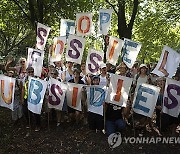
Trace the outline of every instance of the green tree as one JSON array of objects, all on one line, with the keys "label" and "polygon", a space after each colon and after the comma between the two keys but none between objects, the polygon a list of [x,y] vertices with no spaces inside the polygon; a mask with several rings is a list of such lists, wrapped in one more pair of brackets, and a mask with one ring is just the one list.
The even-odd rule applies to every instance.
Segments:
[{"label": "green tree", "polygon": [[110,0],[105,0],[113,9],[117,16],[118,26],[117,33],[118,31],[119,38],[127,38],[131,39],[132,35],[132,31],[136,16],[136,15],[138,11],[139,0],[127,0],[129,1],[123,0],[114,0],[108,1]]}]

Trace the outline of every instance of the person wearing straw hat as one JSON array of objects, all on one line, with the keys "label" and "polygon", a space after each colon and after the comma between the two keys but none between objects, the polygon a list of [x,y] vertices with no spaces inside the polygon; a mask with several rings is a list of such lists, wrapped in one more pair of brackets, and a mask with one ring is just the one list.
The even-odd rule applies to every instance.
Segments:
[{"label": "person wearing straw hat", "polygon": [[127,75],[127,69],[128,69],[125,63],[123,62],[122,62],[117,66],[116,71],[116,72],[118,75],[125,76]]}]

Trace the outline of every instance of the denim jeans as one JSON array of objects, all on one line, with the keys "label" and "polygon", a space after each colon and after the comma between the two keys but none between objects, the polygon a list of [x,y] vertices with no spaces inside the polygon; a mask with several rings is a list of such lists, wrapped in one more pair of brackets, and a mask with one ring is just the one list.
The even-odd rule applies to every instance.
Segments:
[{"label": "denim jeans", "polygon": [[117,132],[117,131],[125,129],[126,125],[125,121],[122,119],[117,119],[119,120],[112,121],[106,120],[106,132],[108,136],[113,133]]}]

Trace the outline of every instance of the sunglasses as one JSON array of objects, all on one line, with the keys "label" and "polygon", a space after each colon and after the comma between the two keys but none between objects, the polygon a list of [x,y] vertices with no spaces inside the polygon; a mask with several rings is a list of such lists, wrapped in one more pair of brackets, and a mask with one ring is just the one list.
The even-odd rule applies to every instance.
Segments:
[{"label": "sunglasses", "polygon": [[28,73],[34,73],[34,71],[28,71]]},{"label": "sunglasses", "polygon": [[57,75],[59,74],[53,73],[50,74],[53,75]]}]

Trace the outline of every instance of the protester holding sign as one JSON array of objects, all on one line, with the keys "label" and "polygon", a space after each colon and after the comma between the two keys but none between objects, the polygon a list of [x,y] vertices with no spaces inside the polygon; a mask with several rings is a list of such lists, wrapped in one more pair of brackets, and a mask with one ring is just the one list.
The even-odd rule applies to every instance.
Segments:
[{"label": "protester holding sign", "polygon": [[[149,75],[147,75],[148,71],[148,68],[146,64],[141,64],[139,68],[139,71],[137,75],[135,75],[133,83],[133,86],[131,92],[132,93],[134,94],[135,91],[137,93],[139,86],[143,83],[149,83],[149,84],[151,83],[151,79]],[[141,115],[134,113],[134,117],[136,122],[135,125],[135,127],[145,127],[149,121],[148,118],[142,115]],[[133,94],[132,97],[134,97]]]},{"label": "protester holding sign", "polygon": [[[93,130],[97,132],[98,131],[102,131],[103,129],[103,108],[102,104],[97,106],[100,108],[101,105],[102,111],[102,116],[101,113],[94,113],[90,111],[88,113],[88,117],[89,129]],[[92,77],[92,85],[99,85],[100,81],[100,77],[97,75],[96,75]],[[93,102],[95,105],[96,101],[93,99],[88,106],[93,105]],[[93,93],[92,95],[94,95]]]},{"label": "protester holding sign", "polygon": [[[131,100],[131,99],[129,94],[127,102],[127,106],[124,108],[123,113],[123,117],[125,120],[127,124],[129,124],[128,120],[130,117],[131,116],[130,113],[132,101]],[[128,68],[124,62],[121,62],[116,68],[118,75],[126,77],[129,77],[127,73]]]},{"label": "protester holding sign", "polygon": [[[57,126],[60,126],[61,120],[61,111],[60,110],[56,110],[56,116],[57,122]],[[55,79],[57,79],[58,77],[58,72],[59,71],[55,70],[51,72],[51,77]],[[58,81],[62,81],[59,79],[58,79]],[[57,89],[56,88],[56,90],[57,90]]]},{"label": "protester holding sign", "polygon": [[[21,95],[20,91],[20,87],[18,82],[16,80],[15,84],[14,99],[13,108],[12,115],[12,119],[14,122],[15,125],[22,116],[23,116],[22,113],[22,104],[21,106],[19,99],[20,101],[20,93]],[[15,75],[14,71],[10,70],[7,72],[8,77],[15,77]]]},{"label": "protester holding sign", "polygon": [[[70,107],[68,107],[68,111],[71,121],[73,118],[74,116],[77,124],[80,122],[80,111],[74,109]],[[78,69],[74,69],[73,74],[74,78],[68,81],[71,83],[81,84],[85,84],[84,83],[81,79],[80,75],[80,71]]]},{"label": "protester holding sign", "polygon": [[161,120],[162,120],[161,117],[162,119],[161,114],[163,102],[164,91],[165,85],[165,78],[161,77],[160,77],[158,78],[157,79],[157,83],[156,81],[157,86],[161,88],[160,91],[156,105],[156,126],[160,129],[162,129]]},{"label": "protester holding sign", "polygon": [[27,77],[26,77],[24,86],[22,90],[22,98],[25,98],[22,100],[23,106],[23,112],[25,116],[26,120],[26,128],[30,128],[30,122],[32,121],[30,121],[34,116],[35,120],[35,124],[36,126],[35,131],[39,131],[40,129],[40,115],[33,113],[30,111],[28,109],[27,98],[28,100],[28,84],[29,82],[28,77],[33,77],[34,75],[34,69],[32,67],[28,67],[26,71],[27,71]]},{"label": "protester holding sign", "polygon": [[163,112],[162,117],[162,122],[161,120],[162,126],[162,131],[164,131],[168,128],[170,127],[172,134],[175,134],[177,126],[180,124],[180,90],[180,85],[179,81],[174,80],[169,78],[166,78],[166,83],[165,87],[162,111]]},{"label": "protester holding sign", "polygon": [[113,133],[118,132],[116,131],[121,131],[125,129],[126,125],[125,120],[124,122],[122,114],[123,111],[123,107],[118,106],[113,104],[108,103],[107,102],[105,107],[106,109],[106,132],[108,136]]}]

